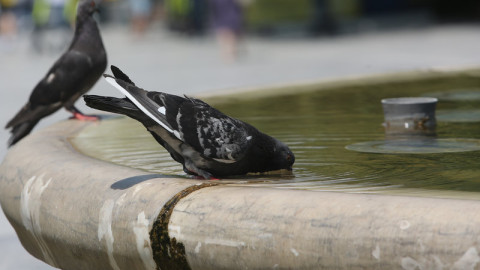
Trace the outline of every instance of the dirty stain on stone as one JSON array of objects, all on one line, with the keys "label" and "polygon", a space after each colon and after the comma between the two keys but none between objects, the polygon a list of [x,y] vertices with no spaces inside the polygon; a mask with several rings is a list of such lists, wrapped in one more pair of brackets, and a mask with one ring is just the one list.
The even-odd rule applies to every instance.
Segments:
[{"label": "dirty stain on stone", "polygon": [[137,250],[145,266],[145,269],[155,269],[156,267],[155,263],[153,259],[150,241],[148,228],[149,222],[146,217],[144,211],[138,214],[137,219],[133,227],[134,232],[136,240]]},{"label": "dirty stain on stone", "polygon": [[40,222],[40,218],[41,196],[52,180],[51,178],[44,183],[44,174],[38,177],[36,176],[31,177],[25,184],[21,193],[20,204],[20,212],[23,225],[32,235],[36,241],[42,253],[45,262],[51,265],[56,265],[53,255],[44,238],[43,239],[42,228]]},{"label": "dirty stain on stone", "polygon": [[411,225],[409,221],[405,220],[403,220],[399,222],[399,226],[401,230],[405,230],[409,229]]},{"label": "dirty stain on stone", "polygon": [[479,262],[480,262],[480,258],[477,249],[474,247],[470,247],[461,258],[457,261],[455,263],[453,266],[453,269],[472,270],[477,269],[476,267]]},{"label": "dirty stain on stone", "polygon": [[200,242],[198,242],[197,245],[194,250],[196,254],[197,252],[197,255],[200,251],[200,247],[201,249],[202,243]]},{"label": "dirty stain on stone", "polygon": [[223,239],[213,238],[205,238],[204,243],[207,245],[218,245],[228,247],[245,247],[247,243],[243,242],[235,241]]},{"label": "dirty stain on stone", "polygon": [[192,186],[185,189],[173,196],[162,208],[150,232],[150,237],[153,253],[153,257],[156,263],[158,269],[166,270],[167,269],[190,270],[186,257],[185,248],[183,244],[177,241],[175,237],[171,238],[169,237],[168,226],[170,218],[177,203],[183,198],[197,190],[204,188],[219,185],[216,183],[203,183],[203,184]]},{"label": "dirty stain on stone", "polygon": [[410,257],[403,257],[401,260],[401,265],[402,269],[406,270],[410,270],[423,269],[423,267],[417,261]]},{"label": "dirty stain on stone", "polygon": [[376,244],[376,246],[374,250],[372,251],[372,255],[376,260],[380,260],[380,248],[379,244]]},{"label": "dirty stain on stone", "polygon": [[111,267],[115,270],[119,270],[120,269],[114,257],[113,250],[114,237],[112,230],[112,217],[113,213],[114,201],[110,199],[105,202],[100,210],[99,216],[98,235],[98,240],[101,241],[105,239],[107,251],[108,256]]}]

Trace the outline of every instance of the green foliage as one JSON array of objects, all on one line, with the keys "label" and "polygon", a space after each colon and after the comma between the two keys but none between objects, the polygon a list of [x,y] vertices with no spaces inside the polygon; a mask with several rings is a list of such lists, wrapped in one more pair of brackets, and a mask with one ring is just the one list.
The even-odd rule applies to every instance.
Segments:
[{"label": "green foliage", "polygon": [[190,1],[188,0],[166,0],[164,3],[166,9],[170,15],[177,16],[187,16],[188,13],[190,8]]},{"label": "green foliage", "polygon": [[259,27],[284,23],[295,23],[308,22],[312,16],[312,7],[311,0],[255,0],[246,9],[246,19],[249,26],[255,27]]}]

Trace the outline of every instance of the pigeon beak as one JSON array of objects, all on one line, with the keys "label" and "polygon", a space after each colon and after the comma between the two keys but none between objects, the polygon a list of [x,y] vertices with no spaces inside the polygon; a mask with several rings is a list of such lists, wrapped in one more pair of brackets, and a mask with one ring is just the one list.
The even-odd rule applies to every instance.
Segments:
[{"label": "pigeon beak", "polygon": [[91,5],[93,9],[92,15],[94,13],[100,13],[100,10],[95,2],[96,1],[91,1]]},{"label": "pigeon beak", "polygon": [[93,0],[90,1],[90,5],[89,14],[91,15],[95,13],[95,12],[99,12],[99,10],[98,10],[96,2]]}]

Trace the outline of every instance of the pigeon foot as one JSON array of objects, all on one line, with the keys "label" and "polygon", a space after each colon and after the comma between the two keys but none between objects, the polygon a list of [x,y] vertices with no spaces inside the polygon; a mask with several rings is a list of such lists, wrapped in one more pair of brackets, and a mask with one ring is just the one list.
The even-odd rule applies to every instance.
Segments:
[{"label": "pigeon foot", "polygon": [[100,117],[92,115],[86,115],[79,113],[75,112],[71,118],[72,119],[77,119],[83,121],[97,121],[101,118]]},{"label": "pigeon foot", "polygon": [[201,169],[195,166],[193,162],[190,160],[186,160],[184,166],[184,171],[185,171],[190,174],[195,175],[205,180],[220,180],[214,177],[213,176],[213,175],[208,172]]}]

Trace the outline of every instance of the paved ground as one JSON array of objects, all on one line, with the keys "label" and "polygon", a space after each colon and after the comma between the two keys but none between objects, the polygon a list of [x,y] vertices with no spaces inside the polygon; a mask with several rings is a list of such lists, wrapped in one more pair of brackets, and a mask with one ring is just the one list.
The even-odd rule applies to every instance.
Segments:
[{"label": "paved ground", "polygon": [[[107,49],[110,63],[121,67],[140,86],[149,90],[160,90],[180,94],[185,93],[192,94],[215,90],[262,86],[285,83],[298,82],[391,72],[437,68],[444,69],[480,66],[480,54],[478,48],[480,41],[480,25],[464,25],[460,26],[441,26],[385,33],[375,33],[316,39],[277,40],[254,38],[247,38],[243,45],[243,57],[236,63],[226,63],[220,59],[214,38],[189,38],[167,33],[158,29],[151,31],[141,39],[136,39],[123,28],[103,28],[104,39]],[[57,55],[36,55],[30,49],[28,36],[20,36],[13,44],[0,39],[0,123],[2,127],[23,106],[34,86],[56,59]],[[0,213],[0,269],[52,269],[46,265],[30,256],[21,246],[3,213]],[[95,94],[120,96],[114,89],[101,80],[90,93]],[[44,120],[38,125],[37,129],[68,117],[67,112],[61,111]],[[0,128],[0,161],[4,158],[7,151],[5,145],[10,133],[6,131]],[[92,112],[79,101],[79,108],[88,112]]]}]

